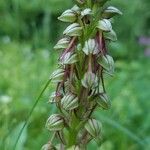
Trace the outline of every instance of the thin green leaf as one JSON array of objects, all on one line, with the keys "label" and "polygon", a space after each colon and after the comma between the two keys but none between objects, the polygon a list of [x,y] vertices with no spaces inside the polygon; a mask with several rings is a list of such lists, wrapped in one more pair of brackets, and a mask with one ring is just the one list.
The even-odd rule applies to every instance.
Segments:
[{"label": "thin green leaf", "polygon": [[51,81],[51,80],[50,78],[47,82],[39,95],[36,100],[29,113],[27,118],[26,118],[25,122],[22,127],[19,133],[13,148],[12,150],[16,150],[17,145],[20,138],[23,132],[23,131],[25,128],[34,110],[38,103],[44,92],[47,88]]},{"label": "thin green leaf", "polygon": [[142,140],[141,138],[140,138],[135,134],[127,128],[123,126],[119,123],[116,121],[112,120],[109,118],[105,116],[100,115],[101,120],[102,120],[106,123],[114,127],[122,132],[132,139],[132,140],[136,142],[140,145],[144,147],[145,145],[145,144]]}]

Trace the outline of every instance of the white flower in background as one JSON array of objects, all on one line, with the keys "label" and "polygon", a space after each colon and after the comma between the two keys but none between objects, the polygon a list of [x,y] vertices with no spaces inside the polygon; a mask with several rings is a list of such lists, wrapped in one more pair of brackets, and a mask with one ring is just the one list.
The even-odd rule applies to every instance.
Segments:
[{"label": "white flower in background", "polygon": [[11,97],[7,95],[4,95],[0,96],[0,103],[5,104],[7,104],[11,102],[12,101],[12,97]]}]

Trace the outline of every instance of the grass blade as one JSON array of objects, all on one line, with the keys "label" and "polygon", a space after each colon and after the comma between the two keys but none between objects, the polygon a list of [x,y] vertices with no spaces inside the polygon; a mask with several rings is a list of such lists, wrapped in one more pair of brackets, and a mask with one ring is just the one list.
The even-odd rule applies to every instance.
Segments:
[{"label": "grass blade", "polygon": [[145,145],[146,144],[142,141],[143,140],[138,137],[138,136],[128,129],[122,126],[122,125],[115,121],[110,119],[111,118],[107,118],[105,115],[105,117],[101,115],[100,118],[106,123],[110,125],[123,132],[134,141],[138,143],[140,145],[144,147]]},{"label": "grass blade", "polygon": [[22,134],[22,133],[26,126],[34,110],[38,103],[44,92],[47,88],[51,81],[51,80],[50,78],[47,82],[39,95],[36,100],[29,113],[27,118],[26,118],[25,122],[22,127],[19,133],[13,148],[13,150],[15,150],[17,146],[19,140]]}]

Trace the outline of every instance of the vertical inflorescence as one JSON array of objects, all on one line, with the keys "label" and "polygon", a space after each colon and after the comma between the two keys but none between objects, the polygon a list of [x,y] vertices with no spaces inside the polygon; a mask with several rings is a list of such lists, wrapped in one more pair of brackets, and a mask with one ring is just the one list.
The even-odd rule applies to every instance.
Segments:
[{"label": "vertical inflorescence", "polygon": [[97,139],[97,141],[101,141],[101,132],[102,124],[91,116],[97,107],[101,107],[103,109],[109,109],[111,104],[106,92],[104,85],[104,74],[112,75],[114,72],[114,63],[113,59],[109,54],[109,52],[106,46],[108,41],[116,41],[117,39],[116,34],[112,28],[112,17],[118,14],[122,14],[118,9],[112,6],[104,7],[104,4],[109,0],[77,0],[77,4],[72,8],[65,11],[58,19],[64,22],[69,22],[70,24],[63,33],[63,38],[55,45],[54,49],[58,49],[62,50],[61,57],[60,55],[58,68],[53,72],[51,76],[52,82],[57,83],[56,89],[50,97],[50,102],[55,104],[58,109],[58,114],[54,114],[49,117],[46,123],[46,128],[54,133],[52,138],[48,144],[44,145],[42,149],[45,150],[57,149],[61,150],[86,149],[88,143],[93,139]]}]

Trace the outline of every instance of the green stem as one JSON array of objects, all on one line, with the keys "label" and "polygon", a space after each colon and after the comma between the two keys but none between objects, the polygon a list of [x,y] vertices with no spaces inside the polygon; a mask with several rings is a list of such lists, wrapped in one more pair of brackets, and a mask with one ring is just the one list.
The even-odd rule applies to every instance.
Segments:
[{"label": "green stem", "polygon": [[90,72],[92,72],[92,54],[89,55],[88,70]]},{"label": "green stem", "polygon": [[53,133],[53,134],[50,140],[50,143],[52,143],[55,137],[56,133],[57,132]]},{"label": "green stem", "polygon": [[87,5],[90,9],[92,4],[91,1],[91,0],[87,0]]},{"label": "green stem", "polygon": [[74,145],[76,145],[76,140],[78,132],[76,129],[77,125],[79,124],[79,120],[78,119],[75,115],[74,112],[72,112],[71,117],[70,127],[72,127],[68,130],[70,130],[69,133],[68,143],[68,147],[70,147]]}]

